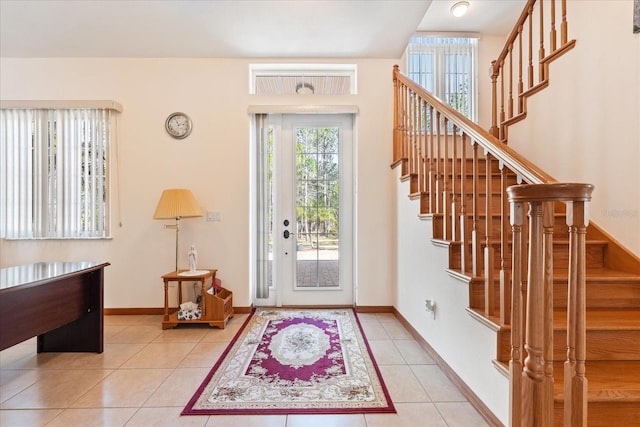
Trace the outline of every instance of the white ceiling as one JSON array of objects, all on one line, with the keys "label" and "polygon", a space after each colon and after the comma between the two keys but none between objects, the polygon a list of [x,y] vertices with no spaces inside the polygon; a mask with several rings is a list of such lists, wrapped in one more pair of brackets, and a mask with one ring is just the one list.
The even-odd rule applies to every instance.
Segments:
[{"label": "white ceiling", "polygon": [[486,34],[507,34],[524,6],[525,0],[471,0],[468,14],[462,18],[453,18],[448,11],[455,0],[333,0],[329,1],[299,0],[277,1],[256,0],[0,0],[0,57],[188,57],[281,58],[399,58],[412,34],[418,31],[468,31]]},{"label": "white ceiling", "polygon": [[469,0],[469,9],[463,17],[457,18],[450,13],[451,6],[460,0],[433,0],[424,17],[418,27],[418,31],[437,32],[474,32],[491,35],[507,35],[512,29],[525,6],[527,0]]}]

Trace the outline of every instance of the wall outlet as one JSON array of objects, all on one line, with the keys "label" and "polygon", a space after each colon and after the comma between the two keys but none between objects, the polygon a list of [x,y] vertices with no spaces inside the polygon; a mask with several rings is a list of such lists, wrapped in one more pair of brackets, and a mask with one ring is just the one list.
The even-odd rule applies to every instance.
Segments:
[{"label": "wall outlet", "polygon": [[426,299],[425,302],[425,307],[426,311],[432,313],[433,317],[433,319],[435,319],[435,315],[436,305],[435,300],[430,299]]},{"label": "wall outlet", "polygon": [[208,211],[206,217],[207,222],[221,221],[221,213],[218,211]]}]

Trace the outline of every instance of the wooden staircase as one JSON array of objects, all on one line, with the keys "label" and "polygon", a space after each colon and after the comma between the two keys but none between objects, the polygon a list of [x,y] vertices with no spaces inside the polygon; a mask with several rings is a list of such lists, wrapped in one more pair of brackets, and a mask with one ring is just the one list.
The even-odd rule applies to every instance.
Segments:
[{"label": "wooden staircase", "polygon": [[[510,426],[640,426],[640,258],[626,249],[595,224],[589,222],[587,213],[592,187],[581,184],[561,184],[506,145],[509,126],[525,118],[527,98],[549,85],[549,64],[574,47],[577,41],[569,39],[566,0],[528,0],[498,59],[492,62],[492,124],[488,132],[440,101],[394,68],[394,147],[392,168],[401,167],[401,180],[410,182],[410,198],[419,202],[420,218],[432,221],[434,244],[448,249],[447,273],[468,286],[468,314],[497,333],[495,368],[510,379]],[[525,209],[531,209],[528,222]]]},{"label": "wooden staircase", "polygon": [[[587,274],[577,280],[569,278],[576,270],[575,254],[571,256],[567,220],[574,224],[577,199],[562,199],[570,202],[550,202],[554,212],[546,219],[553,242],[548,249],[553,268],[545,270],[544,264],[527,263],[527,256],[514,256],[514,233],[509,214],[515,203],[509,199],[507,189],[515,184],[525,183],[553,187],[555,180],[493,136],[465,118],[401,74],[396,66],[394,70],[395,99],[393,167],[400,167],[402,180],[410,182],[410,198],[420,203],[420,218],[432,220],[434,244],[448,248],[449,262],[445,267],[450,275],[468,285],[468,313],[497,334],[495,367],[511,380],[512,388],[512,411],[510,425],[580,425],[597,426],[640,425],[640,259],[625,249],[594,224],[587,223],[583,252],[578,254]],[[526,365],[525,331],[518,332],[520,340],[512,338],[513,324],[526,324],[527,272],[534,271],[552,283],[549,291],[553,302],[541,311],[551,313],[552,345],[537,368],[549,376],[549,407],[553,407],[546,419],[538,413],[545,409],[544,398],[522,390],[521,380],[514,382],[514,376],[528,380],[521,366]],[[568,288],[584,286],[584,310],[569,311],[574,317],[567,321]],[[574,366],[568,371],[572,376],[565,386],[565,364]],[[575,366],[586,366],[586,377],[576,374]],[[525,254],[535,245],[525,240],[521,252]],[[514,264],[519,266],[520,285],[516,282]],[[582,336],[586,339],[582,346],[573,343]],[[583,405],[580,393],[587,388]],[[520,289],[522,301],[515,299]],[[525,222],[523,236],[527,235]]]},{"label": "wooden staircase", "polygon": [[[586,244],[586,374],[588,382],[588,426],[640,425],[640,263],[627,253],[627,264],[618,259],[610,266],[610,251],[618,252],[622,249],[593,225],[588,226]],[[447,269],[450,275],[467,284],[469,291],[469,314],[497,332],[495,367],[509,377],[509,362],[511,355],[511,325],[501,319],[500,297],[493,299],[492,315],[487,315],[486,283],[484,271],[484,243],[479,252],[479,270],[474,274],[462,265],[462,241],[445,232],[443,214],[429,210],[432,194],[426,189],[418,190],[420,174],[409,170],[407,157],[394,165],[403,168],[402,179],[410,182],[410,198],[420,202],[420,218],[431,220],[433,225],[434,244],[449,247],[449,263]],[[563,425],[563,366],[567,353],[567,273],[569,265],[565,204],[557,203],[554,219],[553,294],[553,328],[554,404],[553,425]],[[487,177],[484,166],[479,166],[477,178],[479,206],[477,229],[485,230],[487,223],[485,190]],[[492,194],[492,211],[489,222],[493,236],[499,235],[502,216],[501,210],[502,204],[500,190]],[[493,264],[493,293],[501,296],[501,257],[495,257]],[[497,189],[503,176],[496,163],[490,176]],[[466,159],[467,183],[473,182],[473,159]],[[516,184],[517,175],[510,171],[507,175],[507,185]],[[462,179],[458,172],[455,177],[452,166],[447,176],[450,181]],[[469,202],[472,198],[472,184],[467,184],[465,195]],[[486,234],[482,231],[478,233],[479,241],[485,241]],[[486,165],[485,157],[478,159],[480,165]],[[492,245],[497,251],[500,242],[493,241]],[[506,257],[511,258],[512,252],[510,247]],[[464,197],[461,191],[456,198]]]}]

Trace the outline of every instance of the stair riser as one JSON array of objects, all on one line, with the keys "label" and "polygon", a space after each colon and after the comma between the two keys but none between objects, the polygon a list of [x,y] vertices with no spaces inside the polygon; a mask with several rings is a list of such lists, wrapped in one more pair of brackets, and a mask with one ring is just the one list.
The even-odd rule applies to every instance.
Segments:
[{"label": "stair riser", "polygon": [[[479,158],[478,161],[477,168],[479,173],[484,174],[486,170],[486,162],[484,158]],[[467,158],[465,166],[467,173],[471,173],[473,169],[473,161],[471,158]],[[461,170],[462,163],[460,159],[456,159],[455,164],[456,169],[459,171]],[[437,165],[442,172],[445,162],[441,158]],[[452,165],[454,164],[452,160],[448,159],[446,163],[449,171],[451,171]],[[495,172],[500,172],[496,163],[492,169]],[[429,164],[433,163],[435,168],[436,162],[430,162],[428,158],[424,163]]]},{"label": "stair riser", "polygon": [[[587,309],[628,309],[640,307],[640,283],[633,281],[626,283],[612,283],[592,281],[588,281],[586,291],[586,303]],[[474,281],[469,285],[470,293],[470,308],[484,309],[484,283]],[[566,279],[554,280],[554,307],[562,309],[567,308],[567,284]],[[499,295],[500,289],[499,281],[496,278],[494,286],[495,295]],[[499,310],[497,301],[494,309]]]},{"label": "stair riser", "polygon": [[[640,402],[619,403],[607,402],[588,402],[587,427],[615,427],[619,426],[630,427],[640,425]],[[563,403],[556,401],[554,407],[554,425],[559,426],[563,426]]]},{"label": "stair riser", "polygon": [[[461,241],[461,231],[463,227],[462,220],[458,215],[455,219],[450,219],[451,223],[456,226],[456,235],[452,236],[450,230],[448,236],[441,236],[444,217],[439,217],[433,222],[434,232],[434,237],[450,241]],[[498,239],[501,233],[502,227],[499,215],[493,214],[491,222],[491,234],[493,239]],[[566,226],[554,226],[554,232],[553,234],[554,240],[563,241],[568,241],[568,231]],[[479,235],[484,242],[486,219],[485,215],[479,215],[476,226],[479,231]],[[467,217],[467,226],[471,230],[473,226],[472,217]],[[508,241],[511,242],[511,229],[508,224]],[[428,199],[424,198],[425,210],[428,210]],[[495,250],[499,250],[498,245]]]},{"label": "stair riser", "polygon": [[[420,196],[420,213],[424,214],[441,213],[445,211],[442,195],[439,200],[434,199],[432,203],[434,204],[433,208],[434,212],[430,212],[430,198],[429,193],[422,193]],[[486,210],[486,199],[484,191],[483,193],[479,194],[478,201],[478,215],[483,215]],[[498,215],[501,213],[500,202],[500,198],[499,194],[494,194],[492,202],[492,213]],[[465,200],[467,212],[471,212],[473,200],[471,194],[467,194]],[[459,212],[461,208],[461,200],[459,192],[456,196],[457,211]],[[451,211],[453,202],[453,198],[450,198],[446,207],[446,211]],[[417,190],[412,193],[415,194]]]},{"label": "stair riser", "polygon": [[[443,184],[445,174],[443,169],[435,170],[424,169],[421,174],[424,175],[427,189],[431,183],[429,178],[433,176],[436,182],[440,182],[440,186],[445,185]],[[461,179],[462,175],[462,171],[458,169],[454,172],[449,169],[446,173],[448,189],[452,189],[452,180],[454,176],[456,180],[456,189],[460,190],[462,184]],[[465,192],[472,192],[473,188],[473,172],[469,168],[465,173]],[[495,190],[499,189],[501,184],[502,175],[500,171],[495,171],[491,174],[492,178],[492,185]],[[486,185],[485,181],[487,176],[482,169],[478,174],[478,182],[479,190],[484,190]],[[418,169],[412,171],[403,178],[413,180],[417,181],[421,171]],[[507,186],[518,185],[517,177],[513,174],[507,174]]]},{"label": "stair riser", "polygon": [[[467,172],[464,184],[465,194],[471,194],[473,190],[473,175]],[[492,190],[498,194],[501,184],[501,176],[499,173],[492,175]],[[460,195],[460,190],[462,187],[461,174],[457,172],[455,183],[455,193]],[[482,173],[479,177],[478,190],[484,193],[486,184],[485,182],[486,176]],[[418,190],[419,177],[417,173],[411,175],[410,179],[412,184],[411,188],[416,190]],[[452,193],[454,188],[454,183],[452,180],[452,175],[448,173],[447,187]],[[424,190],[429,190],[429,186],[433,184],[429,180],[430,173],[426,173]],[[515,177],[508,177],[507,186],[516,185],[517,181]],[[436,180],[437,187],[441,189],[444,187],[444,179]],[[440,171],[441,177],[442,175],[442,171]]]},{"label": "stair riser", "polygon": [[[554,239],[564,240],[568,240],[568,229],[563,218],[561,219],[557,219],[553,229],[553,235]],[[502,227],[500,215],[492,215],[491,220],[491,232],[493,237],[497,238],[501,233]],[[477,227],[481,232],[484,237],[485,232],[486,215],[481,215],[478,219]],[[508,239],[510,242],[512,233],[510,224],[507,223]],[[468,224],[471,226],[472,217],[467,215]],[[458,223],[461,223],[462,219],[458,218]],[[456,236],[456,240],[459,240],[459,236]]]},{"label": "stair riser", "polygon": [[[636,360],[640,359],[640,330],[589,330],[589,326],[587,326],[587,360]],[[554,331],[554,361],[562,361],[566,360],[567,352],[566,331]],[[510,331],[505,331],[500,333],[498,342],[501,361],[507,362],[510,357]]]},{"label": "stair riser", "polygon": [[[483,174],[486,172],[486,159],[482,156],[478,157],[477,167],[478,173]],[[433,164],[435,168],[436,164],[440,169],[441,172],[445,163],[444,159],[440,159],[439,162],[431,162],[429,158],[425,158],[425,164]],[[468,174],[471,174],[473,170],[473,159],[469,157],[466,161],[465,167]],[[498,162],[494,160],[492,163],[492,167],[491,169],[493,174],[500,174],[501,172]],[[461,172],[462,163],[460,159],[455,159],[455,165],[457,172]],[[451,170],[453,164],[454,164],[452,160],[448,159],[446,163],[449,172]],[[466,153],[471,157],[471,151],[469,148]],[[515,177],[515,173],[508,171],[510,175]]]},{"label": "stair riser", "polygon": [[[630,281],[627,283],[613,283],[592,281],[588,280],[586,288],[586,304],[588,309],[593,308],[635,308],[640,307],[640,284],[636,281]],[[566,308],[567,304],[567,282],[557,281],[554,286],[554,307],[559,308]]]},{"label": "stair riser", "polygon": [[[636,281],[631,281],[624,283],[615,283],[592,281],[590,279],[587,283],[587,300],[586,298],[587,309],[601,308],[632,309],[637,309],[640,305],[640,284]],[[555,279],[553,290],[553,306],[556,308],[567,308],[567,284],[566,279]],[[480,280],[474,280],[469,286],[470,308],[484,308],[484,283]],[[499,296],[500,288],[499,275],[496,275],[494,286],[495,293]],[[496,302],[496,310],[498,309]]]},{"label": "stair riser", "polygon": [[[587,242],[586,247],[586,263],[592,268],[599,268],[603,267],[604,259],[604,253],[606,246],[597,242]],[[568,243],[554,242],[553,252],[554,250],[553,266],[554,270],[560,273],[568,271]],[[453,253],[454,258],[450,260],[450,268],[457,269],[461,269],[461,253],[460,255],[461,246],[457,246],[456,253]],[[496,242],[493,246],[494,254],[494,268],[497,273],[501,266],[500,251],[499,245]],[[484,244],[480,251],[479,266],[480,264],[482,272],[484,269]],[[480,242],[484,240],[484,236],[478,235]],[[509,252],[507,259],[511,259],[511,255]]]}]

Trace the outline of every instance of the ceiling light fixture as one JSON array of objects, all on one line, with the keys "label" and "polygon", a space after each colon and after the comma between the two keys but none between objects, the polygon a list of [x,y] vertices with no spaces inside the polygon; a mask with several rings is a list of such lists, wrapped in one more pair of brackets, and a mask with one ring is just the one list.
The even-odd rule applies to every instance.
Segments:
[{"label": "ceiling light fixture", "polygon": [[299,83],[296,87],[296,93],[301,94],[313,94],[314,92],[314,86],[309,83]]},{"label": "ceiling light fixture", "polygon": [[462,17],[467,11],[469,7],[469,2],[467,1],[461,1],[457,2],[451,7],[450,12],[456,17]]}]

